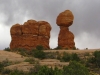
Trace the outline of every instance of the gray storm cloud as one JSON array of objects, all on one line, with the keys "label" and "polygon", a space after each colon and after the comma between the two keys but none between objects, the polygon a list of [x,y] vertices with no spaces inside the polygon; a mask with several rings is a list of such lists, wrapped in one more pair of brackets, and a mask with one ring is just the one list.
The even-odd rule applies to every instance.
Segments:
[{"label": "gray storm cloud", "polygon": [[[99,48],[100,41],[99,39],[100,35],[99,30],[100,32],[100,20],[99,22],[100,18],[100,0],[67,0],[28,0],[0,0],[0,14],[1,18],[0,21],[0,25],[1,29],[0,34],[4,36],[1,37],[0,35],[0,49],[2,49],[8,46],[9,46],[10,40],[10,33],[6,33],[10,31],[10,27],[16,23],[18,23],[22,24],[29,19],[34,19],[38,21],[39,20],[44,20],[48,21],[51,25],[52,27],[50,43],[51,47],[53,47],[53,48],[57,46],[57,40],[59,31],[59,27],[56,24],[56,19],[59,13],[63,11],[68,9],[72,11],[74,15],[75,18],[74,19],[73,25],[70,27],[70,31],[72,31],[74,33],[75,37],[76,47],[83,48],[87,47],[92,48]],[[4,28],[7,27],[7,29]],[[4,42],[2,41],[5,40]]]}]

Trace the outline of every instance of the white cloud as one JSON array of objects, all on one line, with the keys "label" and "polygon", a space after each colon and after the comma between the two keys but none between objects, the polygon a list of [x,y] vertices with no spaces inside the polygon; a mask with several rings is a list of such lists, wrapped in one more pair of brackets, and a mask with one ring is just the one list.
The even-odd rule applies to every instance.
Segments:
[{"label": "white cloud", "polygon": [[85,49],[86,48],[93,49],[100,48],[100,39],[99,39],[96,37],[94,37],[96,36],[91,34],[84,32],[75,38],[76,47],[80,49]]},{"label": "white cloud", "polygon": [[11,41],[10,32],[10,28],[2,24],[2,26],[0,23],[0,49],[4,49],[5,47],[9,47],[10,41]]}]

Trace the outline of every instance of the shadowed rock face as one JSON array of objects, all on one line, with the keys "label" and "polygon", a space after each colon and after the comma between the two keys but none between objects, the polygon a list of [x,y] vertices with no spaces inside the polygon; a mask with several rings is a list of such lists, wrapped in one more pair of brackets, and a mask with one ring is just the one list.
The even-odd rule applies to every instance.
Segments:
[{"label": "shadowed rock face", "polygon": [[28,21],[23,24],[24,25],[17,24],[13,25],[10,30],[11,38],[12,39],[10,44],[10,48],[12,49],[17,48],[24,48],[29,50],[33,48],[36,48],[37,45],[42,45],[45,49],[49,49],[50,47],[49,48],[49,43],[50,35],[51,27],[49,23],[45,21],[38,21],[38,22],[34,20],[28,20]]},{"label": "shadowed rock face", "polygon": [[71,11],[69,10],[65,10],[65,11],[59,14],[56,21],[57,25],[60,26],[60,30],[58,38],[58,46],[62,47],[64,50],[66,48],[71,49],[75,47],[74,38],[74,36],[72,32],[68,30],[70,29],[68,27],[72,25],[73,23],[74,17]]}]

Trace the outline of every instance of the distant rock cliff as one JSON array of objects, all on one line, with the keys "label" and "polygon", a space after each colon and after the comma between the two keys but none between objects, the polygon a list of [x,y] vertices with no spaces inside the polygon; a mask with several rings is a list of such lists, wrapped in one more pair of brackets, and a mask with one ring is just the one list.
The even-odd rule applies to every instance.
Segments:
[{"label": "distant rock cliff", "polygon": [[46,49],[47,49],[51,48],[49,47],[49,43],[50,35],[51,27],[49,23],[45,21],[38,21],[32,20],[28,20],[28,21],[23,24],[24,25],[17,24],[13,25],[10,30],[11,38],[12,39],[10,44],[10,48],[12,49],[17,48],[24,48],[28,50],[33,49],[31,48],[36,48],[36,46],[41,45]]},{"label": "distant rock cliff", "polygon": [[60,30],[58,38],[58,46],[59,46],[64,49],[66,48],[70,49],[75,48],[74,37],[73,33],[70,31],[69,32],[69,28],[67,28],[73,24],[74,17],[71,11],[69,10],[65,10],[65,11],[60,13],[57,18],[56,21],[56,23],[59,27],[60,25]]}]

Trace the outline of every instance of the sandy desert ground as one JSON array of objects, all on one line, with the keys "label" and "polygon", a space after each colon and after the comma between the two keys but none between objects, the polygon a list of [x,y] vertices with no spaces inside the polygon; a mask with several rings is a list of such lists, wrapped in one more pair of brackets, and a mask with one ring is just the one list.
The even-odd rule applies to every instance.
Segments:
[{"label": "sandy desert ground", "polygon": [[[0,62],[2,62],[4,60],[8,60],[15,63],[16,64],[13,64],[9,66],[5,67],[6,68],[12,69],[16,69],[16,68],[20,70],[27,71],[29,71],[27,70],[31,68],[35,66],[34,65],[24,61],[24,60],[28,58],[29,57],[23,57],[19,54],[13,52],[3,51],[5,50],[0,50]],[[60,62],[59,60],[55,59],[45,59],[41,60],[37,59],[35,60],[40,61],[38,62],[42,65],[46,65],[50,67],[51,65],[53,67],[57,65],[61,66],[62,65],[67,65],[70,63],[68,62]],[[88,50],[46,50],[43,52],[57,52],[57,51],[61,53],[65,52],[72,53],[77,53],[81,55],[81,54],[88,53],[92,53],[97,50],[100,50],[100,49],[92,49]]]}]

